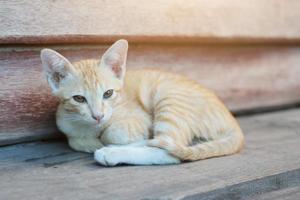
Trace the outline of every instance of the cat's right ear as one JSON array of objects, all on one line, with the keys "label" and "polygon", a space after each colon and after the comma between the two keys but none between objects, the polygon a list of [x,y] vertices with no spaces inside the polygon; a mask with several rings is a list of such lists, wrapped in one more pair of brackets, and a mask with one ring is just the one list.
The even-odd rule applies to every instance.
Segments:
[{"label": "cat's right ear", "polygon": [[53,92],[57,91],[61,82],[69,73],[71,69],[71,64],[67,59],[57,52],[53,50],[49,49],[43,49],[41,52],[40,56],[41,56],[42,63],[47,80]]}]

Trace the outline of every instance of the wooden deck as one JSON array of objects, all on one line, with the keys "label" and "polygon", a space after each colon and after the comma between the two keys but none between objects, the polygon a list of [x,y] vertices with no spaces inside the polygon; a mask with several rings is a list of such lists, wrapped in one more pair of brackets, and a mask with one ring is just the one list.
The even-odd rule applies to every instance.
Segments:
[{"label": "wooden deck", "polygon": [[97,165],[89,154],[79,153],[70,150],[64,141],[45,141],[13,145],[0,148],[0,199],[88,199],[125,199],[164,200],[183,199],[187,200],[202,199],[282,199],[295,200],[300,198],[300,109],[293,109],[261,114],[238,117],[246,136],[246,145],[244,150],[239,154],[177,165],[163,166],[122,166],[107,168]]}]

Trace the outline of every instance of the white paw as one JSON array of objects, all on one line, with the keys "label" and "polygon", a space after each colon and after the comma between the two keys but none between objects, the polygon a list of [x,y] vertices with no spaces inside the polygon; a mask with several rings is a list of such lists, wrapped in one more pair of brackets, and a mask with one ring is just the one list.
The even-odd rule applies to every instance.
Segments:
[{"label": "white paw", "polygon": [[121,153],[122,152],[118,152],[118,149],[110,147],[104,147],[100,149],[99,149],[94,152],[94,159],[100,164],[104,166],[114,166],[120,163],[119,157],[119,153]]}]

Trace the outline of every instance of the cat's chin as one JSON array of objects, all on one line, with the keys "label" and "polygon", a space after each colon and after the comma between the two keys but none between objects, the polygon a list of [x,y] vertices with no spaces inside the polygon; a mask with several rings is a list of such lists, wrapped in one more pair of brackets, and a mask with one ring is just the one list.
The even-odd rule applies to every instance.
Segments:
[{"label": "cat's chin", "polygon": [[103,125],[103,123],[99,122],[101,123],[96,122],[92,124],[94,125],[93,126],[97,128],[101,128]]}]

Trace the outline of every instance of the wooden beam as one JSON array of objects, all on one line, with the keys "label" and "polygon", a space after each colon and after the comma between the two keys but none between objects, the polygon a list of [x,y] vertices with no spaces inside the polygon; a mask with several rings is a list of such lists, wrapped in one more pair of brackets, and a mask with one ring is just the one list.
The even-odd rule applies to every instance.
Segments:
[{"label": "wooden beam", "polygon": [[[205,86],[214,90],[232,111],[237,111],[299,103],[300,99],[300,85],[299,79],[300,67],[300,47],[271,47],[223,46],[188,46],[130,45],[127,69],[148,68],[155,68],[184,74]],[[39,51],[2,52],[0,54],[0,145],[45,138],[57,137],[54,119],[57,101],[51,94],[43,74],[39,55]],[[72,61],[90,58],[99,58],[106,47],[100,46],[91,48],[86,47],[79,50],[61,50],[60,52]]]},{"label": "wooden beam", "polygon": [[126,38],[133,42],[143,43],[148,42],[193,43],[197,42],[201,43],[238,42],[266,42],[270,43],[281,42],[300,43],[300,28],[299,24],[300,14],[299,8],[300,4],[299,0],[291,0],[287,3],[282,1],[272,0],[261,1],[257,0],[248,1],[232,0],[223,1],[213,0],[193,0],[183,1],[177,0],[169,1],[159,0],[149,1],[129,0],[121,2],[115,0],[103,1],[92,0],[88,1],[79,1],[71,4],[67,1],[20,1],[12,0],[0,2],[1,13],[0,34],[0,44],[16,44],[83,43],[109,43],[119,38]]},{"label": "wooden beam", "polygon": [[293,191],[299,193],[300,178],[300,151],[299,147],[300,139],[299,135],[300,127],[300,109],[238,118],[246,137],[246,147],[241,153],[230,156],[215,158],[177,165],[163,166],[126,166],[110,168],[101,167],[93,161],[92,155],[75,152],[69,149],[66,143],[58,142],[43,142],[23,144],[0,148],[0,191],[2,199],[37,199],[37,193],[39,199],[146,199],[200,199],[204,199],[203,194],[207,197],[222,197],[227,194],[242,199],[248,199],[245,197],[257,197],[254,195],[271,196],[278,196],[279,192]]}]

